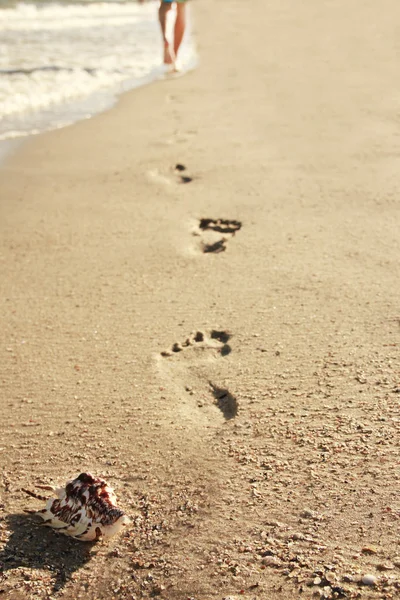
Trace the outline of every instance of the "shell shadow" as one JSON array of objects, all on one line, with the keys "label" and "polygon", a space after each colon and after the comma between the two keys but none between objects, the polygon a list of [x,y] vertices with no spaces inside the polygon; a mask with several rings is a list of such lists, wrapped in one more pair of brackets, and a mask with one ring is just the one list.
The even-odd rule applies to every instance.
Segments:
[{"label": "shell shadow", "polygon": [[32,569],[47,570],[52,574],[54,580],[53,587],[53,592],[60,591],[68,581],[72,574],[86,564],[92,557],[91,550],[94,544],[80,542],[57,533],[52,529],[38,525],[34,516],[22,513],[9,515],[6,519],[7,526],[11,533],[7,543],[0,553],[0,562],[3,572],[25,567]]}]

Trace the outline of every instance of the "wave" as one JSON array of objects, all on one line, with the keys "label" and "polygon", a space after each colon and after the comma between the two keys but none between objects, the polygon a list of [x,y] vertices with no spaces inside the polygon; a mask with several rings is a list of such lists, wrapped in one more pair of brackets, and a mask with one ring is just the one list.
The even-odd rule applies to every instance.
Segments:
[{"label": "wave", "polygon": [[19,3],[13,8],[3,8],[0,12],[0,31],[37,31],[93,28],[99,25],[111,27],[131,23],[136,23],[154,19],[156,2],[152,1],[144,4],[112,2],[91,2],[75,4],[58,4],[54,3],[37,5],[38,4]]},{"label": "wave", "polygon": [[[65,71],[70,72],[75,70],[71,67],[61,67],[54,65],[50,65],[46,66],[34,67],[30,68],[0,69],[0,75],[7,75],[5,76],[14,75],[20,75],[18,74],[26,75],[30,75],[33,73],[40,71],[48,71],[52,72]],[[81,69],[89,74],[94,74],[98,70],[94,68],[85,67],[81,67]]]}]

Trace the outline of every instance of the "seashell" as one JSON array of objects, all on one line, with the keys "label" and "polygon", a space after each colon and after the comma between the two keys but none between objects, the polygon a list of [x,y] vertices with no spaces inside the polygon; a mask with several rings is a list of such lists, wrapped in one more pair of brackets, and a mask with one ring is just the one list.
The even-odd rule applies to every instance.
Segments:
[{"label": "seashell", "polygon": [[43,485],[42,489],[53,490],[58,498],[47,498],[27,490],[22,491],[35,498],[46,501],[46,507],[39,511],[28,511],[40,516],[44,520],[43,524],[81,541],[94,541],[101,538],[107,539],[118,533],[130,520],[124,512],[116,506],[117,499],[113,490],[107,482],[88,473],[81,473],[78,477],[68,482],[65,487],[55,488]]}]

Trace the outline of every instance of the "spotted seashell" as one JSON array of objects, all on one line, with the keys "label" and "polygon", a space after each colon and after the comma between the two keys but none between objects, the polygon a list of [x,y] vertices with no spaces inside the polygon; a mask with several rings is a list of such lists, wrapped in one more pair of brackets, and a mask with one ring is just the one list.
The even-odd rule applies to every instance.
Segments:
[{"label": "spotted seashell", "polygon": [[65,487],[53,489],[58,497],[48,499],[25,490],[29,495],[46,501],[46,508],[35,513],[44,520],[44,524],[58,530],[62,533],[83,541],[93,541],[101,538],[106,539],[120,532],[124,525],[128,523],[129,519],[125,513],[116,506],[116,497],[112,488],[103,480],[93,476],[89,473],[81,473],[77,478],[68,482]]}]

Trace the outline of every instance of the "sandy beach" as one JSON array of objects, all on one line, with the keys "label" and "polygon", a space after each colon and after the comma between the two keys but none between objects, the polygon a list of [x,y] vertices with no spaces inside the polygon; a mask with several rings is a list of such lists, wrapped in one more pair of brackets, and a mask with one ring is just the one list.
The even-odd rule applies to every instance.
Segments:
[{"label": "sandy beach", "polygon": [[[205,600],[290,600],[296,598],[396,598],[400,597],[399,499],[400,347],[399,225],[400,159],[398,2],[360,2],[204,0],[193,4],[195,34],[200,58],[200,68],[182,77],[168,79],[125,94],[113,109],[90,120],[26,140],[0,169],[0,362],[1,366],[0,595],[8,600],[42,598]],[[38,485],[63,484],[84,470],[105,478],[115,489],[121,507],[133,520],[123,533],[110,541],[86,545],[38,525],[38,519],[23,512],[43,506],[20,490]]]}]

